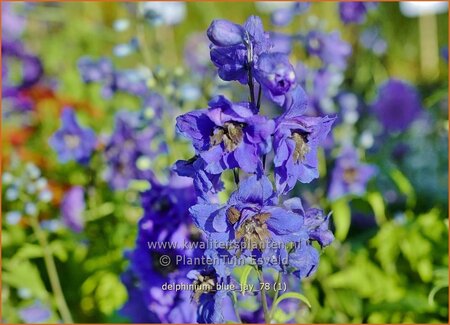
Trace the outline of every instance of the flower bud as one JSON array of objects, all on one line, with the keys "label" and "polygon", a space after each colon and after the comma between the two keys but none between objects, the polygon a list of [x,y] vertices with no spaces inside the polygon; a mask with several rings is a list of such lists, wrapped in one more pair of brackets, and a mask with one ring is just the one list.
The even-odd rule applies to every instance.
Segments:
[{"label": "flower bud", "polygon": [[291,87],[295,82],[295,73],[293,68],[288,59],[287,55],[280,53],[265,53],[260,56],[255,68],[255,76],[259,83],[263,85],[274,95],[282,95],[289,91]]},{"label": "flower bud", "polygon": [[230,46],[237,45],[243,42],[244,29],[240,26],[226,20],[214,20],[209,27],[207,31],[208,37],[213,44],[217,46]]}]

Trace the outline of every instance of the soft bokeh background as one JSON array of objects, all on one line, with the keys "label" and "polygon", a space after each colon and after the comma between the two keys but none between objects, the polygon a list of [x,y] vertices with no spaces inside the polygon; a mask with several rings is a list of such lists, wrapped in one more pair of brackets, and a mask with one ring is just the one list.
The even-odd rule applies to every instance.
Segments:
[{"label": "soft bokeh background", "polygon": [[[134,3],[76,3],[20,4],[12,8],[24,18],[25,26],[20,38],[27,49],[42,61],[45,77],[27,92],[35,106],[27,115],[6,114],[11,107],[3,104],[2,137],[2,170],[31,183],[25,176],[28,161],[39,167],[52,193],[52,201],[40,207],[39,222],[59,220],[62,195],[73,185],[95,184],[97,191],[89,193],[83,232],[75,232],[63,226],[44,227],[66,300],[75,322],[93,323],[128,321],[117,312],[127,300],[127,292],[119,277],[128,264],[123,251],[134,247],[138,221],[142,214],[138,192],[142,183],[134,182],[126,191],[111,191],[105,183],[92,176],[96,173],[74,163],[60,164],[47,139],[60,127],[59,113],[64,106],[74,107],[80,121],[94,129],[99,136],[107,137],[114,128],[114,113],[123,108],[138,110],[139,102],[131,96],[119,94],[106,101],[101,95],[101,85],[85,85],[76,66],[81,56],[110,57],[118,69],[146,67],[153,73],[148,86],[167,97],[175,107],[180,85],[171,80],[189,81],[195,74],[184,61],[184,49],[192,33],[204,33],[213,19],[223,18],[242,23],[249,15],[258,14],[264,20],[265,29],[288,33],[304,32],[318,25],[326,31],[339,30],[343,39],[352,45],[353,52],[340,90],[354,92],[363,102],[370,103],[376,98],[378,86],[391,77],[404,80],[417,87],[426,116],[403,133],[390,135],[370,134],[375,144],[366,148],[365,160],[378,167],[380,173],[370,184],[366,195],[330,202],[324,196],[331,162],[322,157],[322,182],[297,193],[319,201],[328,210],[334,210],[333,221],[340,234],[334,244],[323,252],[317,275],[303,282],[302,291],[312,303],[312,308],[302,307],[295,321],[321,323],[357,323],[448,322],[448,111],[448,59],[442,52],[448,41],[448,12],[407,18],[396,2],[382,3],[369,14],[366,22],[360,25],[344,25],[339,18],[337,3],[314,3],[308,12],[295,17],[286,28],[271,25],[269,4],[194,2],[186,4],[185,19],[173,26],[152,26],[139,21]],[[28,198],[19,198],[19,203],[6,200],[5,178],[3,179],[2,208],[2,322],[26,322],[21,310],[37,303],[50,306],[51,314],[47,321],[59,321],[41,246],[26,216],[14,222],[6,218],[8,213],[27,203]],[[154,166],[156,173],[180,158],[188,158],[191,152],[187,142],[172,139],[172,151],[167,159],[158,160]],[[375,28],[387,45],[385,52],[379,55],[361,46],[360,35],[369,28]],[[194,101],[184,102],[176,112],[204,107],[213,90],[208,85],[211,81],[206,78],[195,83],[203,93]],[[360,114],[361,123],[354,127],[357,137],[376,123],[369,109]],[[393,157],[392,152],[401,143],[409,148],[400,160]],[[303,50],[294,46],[291,57],[294,63],[304,58]],[[116,46],[132,43],[135,37],[143,49],[121,48]],[[20,78],[21,68],[10,64],[10,73]],[[163,126],[174,133],[173,117]],[[96,157],[92,169],[102,168],[101,159]],[[117,27],[121,22],[128,26],[122,31]],[[346,128],[334,137],[345,137]]]}]

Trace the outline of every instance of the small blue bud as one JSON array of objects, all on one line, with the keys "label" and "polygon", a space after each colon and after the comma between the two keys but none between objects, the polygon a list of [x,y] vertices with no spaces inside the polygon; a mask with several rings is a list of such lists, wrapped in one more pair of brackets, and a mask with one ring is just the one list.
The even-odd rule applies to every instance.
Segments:
[{"label": "small blue bud", "polygon": [[207,31],[208,37],[213,44],[219,46],[232,46],[237,45],[243,42],[244,30],[242,27],[226,20],[214,20],[209,27]]}]

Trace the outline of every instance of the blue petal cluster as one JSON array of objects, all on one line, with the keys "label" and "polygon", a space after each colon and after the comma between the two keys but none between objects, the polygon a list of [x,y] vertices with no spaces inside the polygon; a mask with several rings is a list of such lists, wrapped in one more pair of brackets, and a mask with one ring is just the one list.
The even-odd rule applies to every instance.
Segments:
[{"label": "blue petal cluster", "polygon": [[[226,282],[236,265],[242,265],[240,261],[255,265],[260,269],[274,269],[283,273],[292,273],[300,278],[310,276],[318,268],[319,252],[311,243],[316,242],[322,247],[330,245],[334,238],[328,228],[329,216],[317,208],[304,209],[300,198],[285,199],[298,182],[308,183],[319,177],[317,154],[331,129],[335,118],[327,116],[308,116],[309,99],[298,81],[288,56],[289,50],[273,41],[279,36],[265,32],[260,19],[252,15],[242,26],[226,20],[214,20],[206,32],[210,41],[211,59],[217,68],[220,78],[226,81],[234,80],[249,86],[249,101],[233,102],[220,94],[209,101],[207,108],[193,111],[177,117],[177,132],[191,141],[195,152],[191,160],[178,160],[172,169],[180,175],[192,178],[198,198],[197,203],[190,207],[189,211],[197,228],[201,229],[209,245],[204,254],[214,260],[214,270],[195,271],[189,275],[195,283],[199,279],[213,279],[211,283]],[[350,53],[348,45],[342,42],[337,34],[316,33],[307,35],[309,55],[316,55],[328,66],[345,67],[347,57]],[[222,306],[221,311],[228,310],[229,298],[226,292],[219,291],[200,294],[198,302],[197,322],[223,322],[223,314],[217,306]],[[227,170],[233,170],[236,188],[225,203],[218,203],[217,195],[225,188],[221,178]],[[261,94],[278,106],[282,113],[273,119],[262,114]],[[268,157],[273,158],[272,165],[268,165]]]},{"label": "blue petal cluster", "polygon": [[65,108],[62,113],[62,125],[60,129],[55,132],[49,140],[50,146],[57,152],[59,161],[63,163],[73,160],[79,163],[85,164],[89,162],[91,155],[95,148],[97,142],[95,134],[93,130],[87,128],[83,128],[79,125],[74,112],[72,108]]}]

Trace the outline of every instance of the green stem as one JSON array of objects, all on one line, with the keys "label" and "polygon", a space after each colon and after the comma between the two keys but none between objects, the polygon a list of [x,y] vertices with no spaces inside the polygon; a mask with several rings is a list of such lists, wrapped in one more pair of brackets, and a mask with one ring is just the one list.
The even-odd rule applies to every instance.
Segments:
[{"label": "green stem", "polygon": [[237,307],[237,299],[236,292],[234,291],[232,291],[233,301],[233,308],[236,315],[237,319],[239,322],[239,323],[243,323],[239,314]]},{"label": "green stem", "polygon": [[279,291],[279,287],[281,282],[282,277],[282,273],[280,272],[278,272],[278,276],[277,277],[275,286],[276,290],[274,295],[273,302],[270,314],[271,319],[273,318],[275,311],[275,307],[276,307],[275,303],[278,298],[280,290]]},{"label": "green stem", "polygon": [[139,48],[144,60],[144,63],[149,67],[151,66],[152,62],[152,56],[150,51],[149,50],[149,45],[147,41],[145,30],[145,27],[143,19],[142,19],[137,22],[137,29],[136,33],[139,43]]},{"label": "green stem", "polygon": [[261,298],[263,309],[265,322],[268,324],[270,324],[271,320],[267,300],[267,295],[264,284],[264,280],[262,271],[261,268],[258,272],[259,279],[261,288]]},{"label": "green stem", "polygon": [[74,323],[72,318],[68,307],[63,294],[54,260],[45,234],[40,227],[39,223],[36,217],[30,217],[32,226],[40,245],[43,250],[44,260],[49,278],[52,289],[56,302],[59,311],[62,319],[64,323],[69,324]]}]

